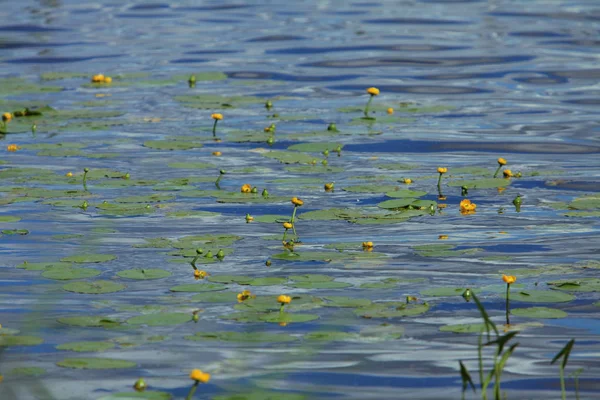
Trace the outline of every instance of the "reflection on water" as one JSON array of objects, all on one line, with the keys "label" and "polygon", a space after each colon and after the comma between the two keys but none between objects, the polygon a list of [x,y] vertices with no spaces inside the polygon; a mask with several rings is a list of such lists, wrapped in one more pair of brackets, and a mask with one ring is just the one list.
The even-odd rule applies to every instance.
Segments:
[{"label": "reflection on water", "polygon": [[[68,0],[5,2],[0,13],[0,110],[48,104],[61,111],[85,108],[120,112],[104,126],[70,120],[70,127],[29,134],[30,125],[21,127],[20,134],[3,137],[3,144],[18,143],[24,150],[2,156],[2,167],[40,167],[63,174],[88,168],[130,172],[136,186],[124,186],[119,179],[89,181],[90,203],[158,193],[174,194],[174,201],[152,202],[152,213],[127,218],[79,208],[81,204],[49,205],[55,193],[40,201],[9,202],[15,188],[74,189],[66,180],[48,181],[45,176],[8,177],[0,190],[1,216],[21,217],[19,222],[0,222],[2,229],[29,229],[29,235],[1,235],[0,324],[45,339],[42,345],[5,348],[2,352],[0,398],[28,398],[49,389],[56,398],[97,398],[116,391],[128,391],[137,377],[145,375],[152,388],[185,397],[188,369],[203,368],[214,374],[201,396],[256,390],[283,390],[313,398],[399,399],[460,398],[459,358],[476,373],[476,336],[439,332],[440,325],[479,322],[476,308],[459,297],[425,297],[432,308],[423,316],[383,319],[357,318],[350,307],[308,309],[321,317],[316,322],[288,324],[239,323],[218,318],[232,311],[232,302],[201,302],[167,288],[190,283],[190,266],[170,254],[177,249],[143,247],[145,238],[173,238],[227,231],[244,237],[222,263],[206,264],[213,275],[244,275],[281,278],[301,274],[326,274],[353,285],[350,289],[315,290],[279,285],[251,287],[262,296],[288,291],[295,295],[347,296],[375,301],[402,301],[431,287],[486,288],[483,303],[502,325],[501,272],[518,268],[525,290],[545,289],[547,280],[594,277],[598,267],[598,218],[594,209],[566,209],[575,196],[597,194],[600,189],[598,170],[599,70],[597,56],[600,16],[596,2],[446,0],[343,2],[180,2],[102,1],[89,3]],[[274,205],[222,203],[197,191],[212,191],[219,167],[227,169],[221,188],[235,193],[243,183],[269,188],[272,196],[300,195],[307,201],[302,212],[330,209],[382,211],[375,206],[403,186],[400,179],[413,178],[411,189],[429,192],[423,199],[437,201],[435,167],[449,166],[449,180],[463,178],[452,170],[464,166],[493,169],[498,156],[507,157],[514,172],[522,170],[525,177],[502,189],[471,190],[470,198],[480,205],[475,219],[457,214],[460,187],[444,186],[449,207],[399,224],[363,225],[361,219],[299,220],[304,250],[322,250],[327,243],[372,241],[389,257],[290,263],[275,260],[268,270],[264,261],[280,251],[280,233],[267,223],[244,224],[244,215],[289,215],[287,199]],[[569,318],[539,320],[545,325],[519,334],[520,347],[508,364],[502,381],[509,398],[557,398],[559,370],[548,361],[572,336],[577,338],[572,368],[585,367],[580,384],[588,399],[599,394],[594,375],[598,351],[597,292],[576,293],[577,301],[544,305],[569,312]],[[64,292],[62,282],[43,278],[40,271],[13,268],[23,262],[53,261],[75,254],[117,254],[118,260],[94,265],[101,279],[126,283],[128,290],[104,296]],[[345,146],[339,157],[329,154],[329,167],[309,171],[262,157],[257,148],[268,147],[263,139],[236,144],[228,140],[241,132],[260,133],[272,122],[277,122],[275,151],[302,141],[338,141]],[[186,313],[200,310],[200,323],[138,329],[77,328],[57,323],[56,318],[74,315],[100,315],[121,320],[156,311],[155,306]],[[129,370],[100,372],[57,368],[54,363],[75,353],[55,350],[55,345],[76,341],[109,341],[119,346],[98,356],[134,360],[139,366]],[[196,333],[226,330],[291,334],[295,341],[279,343],[195,342],[182,338]],[[376,124],[338,109],[364,107],[366,86],[382,89],[373,105],[394,104],[394,115],[375,107]],[[104,73],[116,77],[111,88],[85,86],[90,79],[75,75],[51,82],[38,78],[48,72]],[[166,268],[173,275],[163,280],[123,280],[115,275],[123,269]],[[146,140],[200,140],[204,146],[185,151],[144,148]],[[185,107],[174,98],[183,94],[228,96],[226,106],[218,101]],[[405,335],[381,342],[359,333],[388,324]],[[306,340],[306,333],[323,331],[357,334],[349,340],[322,342]],[[218,127],[227,139],[220,143],[211,140],[209,114],[222,108],[225,118]],[[13,368],[34,365],[47,369],[39,379],[10,375]],[[417,252],[415,245],[449,243],[443,258]],[[203,81],[188,89],[188,75],[223,71],[223,80]],[[179,211],[216,211],[222,215],[177,219],[166,214]],[[178,169],[167,166],[174,162],[212,162],[211,169]],[[350,185],[380,185],[384,191],[344,191]],[[513,212],[512,201],[517,194],[523,194],[523,212]],[[342,132],[333,138],[323,129],[334,121]],[[236,105],[236,96],[256,96],[259,100]],[[335,191],[323,195],[323,182],[335,181]],[[41,90],[37,84],[63,86],[63,91]],[[564,216],[569,212],[593,212],[587,217]],[[273,98],[274,108],[265,111],[264,100]],[[39,143],[56,144],[58,148],[35,148]],[[231,292],[249,287],[230,283]],[[514,307],[537,306],[514,300]],[[37,156],[42,150],[59,156]],[[321,162],[322,152],[310,153]],[[362,284],[381,284],[371,290]]]}]

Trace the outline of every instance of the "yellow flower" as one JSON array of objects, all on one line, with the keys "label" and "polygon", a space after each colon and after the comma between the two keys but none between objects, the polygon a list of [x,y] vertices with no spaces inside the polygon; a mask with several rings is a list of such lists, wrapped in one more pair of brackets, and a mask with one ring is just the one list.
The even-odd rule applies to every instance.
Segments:
[{"label": "yellow flower", "polygon": [[252,189],[252,186],[249,184],[244,184],[241,188],[241,192],[244,193],[251,193]]},{"label": "yellow flower", "polygon": [[327,191],[332,191],[334,188],[334,183],[332,182],[330,183],[325,183],[324,186],[324,190]]},{"label": "yellow flower", "polygon": [[112,78],[107,76],[108,77],[105,77],[103,81],[108,84],[112,83]]},{"label": "yellow flower", "polygon": [[448,239],[448,235],[439,235],[438,239],[441,240],[446,240]]},{"label": "yellow flower", "polygon": [[251,292],[249,290],[245,290],[238,294],[237,295],[237,299],[240,303],[250,298],[254,298],[256,296],[253,296]]},{"label": "yellow flower", "polygon": [[223,115],[219,113],[213,113],[211,116],[212,119],[217,120],[221,120],[223,119]]},{"label": "yellow flower", "polygon": [[507,164],[507,161],[503,158],[498,158],[498,161],[497,159],[498,164],[502,166]]},{"label": "yellow flower", "polygon": [[463,199],[460,203],[460,212],[464,215],[471,214],[475,212],[477,207],[476,204],[467,199]]},{"label": "yellow flower", "polygon": [[190,376],[191,379],[199,382],[206,383],[210,380],[211,376],[209,373],[205,373],[198,369],[195,369],[191,371]]},{"label": "yellow flower", "polygon": [[245,218],[247,223],[248,223],[254,220],[254,217],[247,213]]},{"label": "yellow flower", "polygon": [[289,304],[291,301],[291,297],[286,295],[279,295],[277,299],[277,303],[278,302],[282,304]]},{"label": "yellow flower", "polygon": [[447,173],[448,169],[444,167],[438,167],[437,170],[438,173],[442,174]]},{"label": "yellow flower", "polygon": [[405,184],[411,184],[413,182],[412,179],[408,178],[404,178],[402,182]]},{"label": "yellow flower", "polygon": [[6,122],[10,122],[12,119],[12,114],[8,112],[2,114],[2,121]]},{"label": "yellow flower", "polygon": [[443,195],[438,195],[438,200],[443,201],[447,200],[447,197]]},{"label": "yellow flower", "polygon": [[15,144],[11,144],[7,146],[7,150],[10,152],[15,152],[20,149],[22,148],[20,147]]},{"label": "yellow flower", "polygon": [[217,157],[222,155],[222,152],[218,151],[214,151],[216,152],[212,152],[213,157],[214,156],[218,156]]},{"label": "yellow flower", "polygon": [[139,378],[135,383],[133,387],[138,392],[142,392],[146,390],[147,386],[147,385],[143,378]]},{"label": "yellow flower", "polygon": [[284,221],[283,226],[287,231],[287,229],[291,229],[293,228],[293,224],[289,222],[285,222]]},{"label": "yellow flower", "polygon": [[203,279],[207,276],[209,275],[206,271],[200,270],[194,270],[194,277],[199,279]]},{"label": "yellow flower", "polygon": [[363,242],[362,245],[363,249],[371,249],[375,246],[374,245],[372,241],[365,241],[367,242]]},{"label": "yellow flower", "polygon": [[502,278],[504,282],[510,285],[511,284],[516,282],[516,276],[505,275],[503,274]]},{"label": "yellow flower", "polygon": [[102,74],[97,74],[92,77],[91,81],[95,83],[104,82],[105,78],[106,77]]},{"label": "yellow flower", "polygon": [[498,193],[501,193],[507,189],[503,187],[498,187],[497,190]]},{"label": "yellow flower", "polygon": [[291,200],[292,204],[294,204],[296,206],[301,206],[305,203],[304,202],[296,197],[293,197]]},{"label": "yellow flower", "polygon": [[390,115],[392,115],[394,113],[394,109],[390,107],[390,108],[387,109],[387,113]]},{"label": "yellow flower", "polygon": [[368,93],[373,96],[376,96],[380,94],[380,90],[379,89],[374,87],[371,87],[367,89],[367,93]]},{"label": "yellow flower", "polygon": [[503,174],[505,178],[509,178],[513,176],[512,171],[508,169],[505,169],[503,172]]}]

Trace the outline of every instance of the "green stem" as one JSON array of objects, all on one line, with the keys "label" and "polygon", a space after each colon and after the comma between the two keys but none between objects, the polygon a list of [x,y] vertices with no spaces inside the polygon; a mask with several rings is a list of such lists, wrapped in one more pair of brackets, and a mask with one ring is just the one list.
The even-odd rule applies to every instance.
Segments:
[{"label": "green stem", "polygon": [[560,376],[561,392],[561,396],[562,400],[566,400],[566,391],[564,377],[564,369],[561,364],[560,371]]},{"label": "green stem", "polygon": [[370,105],[374,96],[372,95],[371,95],[365,107],[364,113],[365,117],[365,118],[369,118],[368,113]]},{"label": "green stem", "polygon": [[442,175],[440,172],[437,184],[438,190],[442,191],[441,190],[441,187],[440,189],[442,177],[443,173]]},{"label": "green stem", "polygon": [[282,240],[282,242],[285,242],[286,237],[288,229],[285,229]]},{"label": "green stem", "polygon": [[292,226],[293,232],[296,238],[298,238],[298,236],[295,229],[295,217],[297,209],[297,207],[295,204],[291,219]]},{"label": "green stem", "polygon": [[216,137],[216,128],[218,120],[216,119],[215,119],[212,131],[213,135],[213,137]]},{"label": "green stem", "polygon": [[215,186],[219,188],[219,183],[222,177],[222,174],[220,174],[215,182]]},{"label": "green stem", "polygon": [[198,255],[196,256],[195,256],[193,260],[192,259],[191,264],[195,271],[196,269],[197,271],[196,262],[199,257]]},{"label": "green stem", "polygon": [[510,311],[509,294],[510,296],[510,284],[507,283],[506,294],[506,324],[509,325],[510,325],[509,315]]},{"label": "green stem", "polygon": [[284,305],[286,304],[282,303],[281,304],[279,312],[280,314],[283,313],[284,309]]},{"label": "green stem", "polygon": [[576,400],[580,400],[579,391],[579,379],[577,375],[575,378],[575,388]]},{"label": "green stem", "polygon": [[496,178],[498,174],[502,167],[502,165],[499,165],[497,169],[494,174],[493,178]]},{"label": "green stem", "polygon": [[483,368],[482,349],[483,346],[482,341],[483,333],[480,333],[478,341],[478,353],[479,373],[480,385],[482,390],[483,390],[484,378],[483,379],[484,372]]},{"label": "green stem", "polygon": [[187,396],[186,395],[186,400],[191,400],[196,390],[198,385],[199,385],[199,381],[195,381],[194,385],[191,388]]}]

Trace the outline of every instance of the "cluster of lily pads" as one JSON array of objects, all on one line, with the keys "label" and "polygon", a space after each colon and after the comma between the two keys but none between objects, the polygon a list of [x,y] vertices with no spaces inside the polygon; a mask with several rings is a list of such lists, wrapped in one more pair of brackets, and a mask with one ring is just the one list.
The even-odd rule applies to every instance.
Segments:
[{"label": "cluster of lily pads", "polygon": [[[202,321],[218,304],[236,311],[214,316],[225,322],[268,324],[288,329],[297,324],[324,319],[341,310],[356,318],[384,322],[354,331],[343,331],[332,328],[301,333],[279,332],[200,331],[183,337],[190,342],[233,342],[251,344],[338,342],[375,343],[399,339],[405,330],[395,321],[428,313],[436,299],[497,292],[497,287],[455,287],[427,288],[415,293],[412,285],[426,282],[425,278],[390,277],[354,284],[328,274],[295,272],[282,274],[266,269],[259,276],[220,273],[245,237],[242,230],[250,228],[261,232],[252,238],[266,244],[252,256],[285,271],[311,263],[337,268],[377,268],[390,260],[385,248],[370,237],[363,240],[310,243],[311,229],[317,222],[347,224],[345,230],[363,226],[394,225],[411,220],[456,214],[471,215],[484,209],[465,197],[470,193],[491,189],[501,194],[514,178],[535,175],[504,170],[502,179],[497,176],[508,161],[499,157],[496,172],[480,166],[431,168],[431,174],[417,174],[418,165],[376,162],[377,174],[351,177],[334,187],[335,175],[344,173],[343,143],[328,140],[347,135],[331,122],[323,131],[277,134],[274,122],[262,130],[230,130],[217,123],[224,120],[224,113],[212,113],[213,127],[201,127],[192,134],[143,141],[143,148],[150,152],[178,151],[178,158],[166,163],[170,171],[193,171],[185,176],[170,175],[167,179],[150,178],[111,168],[86,168],[66,173],[44,168],[14,166],[0,169],[0,179],[6,183],[0,205],[36,202],[65,214],[79,213],[93,217],[126,218],[161,215],[168,219],[209,221],[223,217],[219,212],[200,210],[185,203],[209,198],[210,204],[289,206],[290,192],[305,198],[292,197],[292,214],[247,214],[235,216],[222,233],[186,235],[175,237],[146,237],[133,244],[134,251],[161,251],[174,267],[171,271],[153,266],[117,270],[115,279],[94,279],[106,271],[88,265],[106,263],[106,270],[115,267],[116,255],[80,250],[77,254],[41,262],[22,262],[17,268],[41,274],[42,278],[61,282],[60,288],[67,293],[94,295],[117,293],[145,281],[190,279],[175,285],[163,285],[171,295],[168,304],[119,304],[113,312],[102,315],[67,315],[57,318],[58,323],[70,329],[95,328],[113,331],[144,330],[140,338],[117,337],[110,340],[63,343],[56,346],[59,351],[99,352],[136,345],[157,343],[170,339],[159,329]],[[4,134],[104,130],[120,125],[158,123],[154,120],[122,119],[124,111],[60,110],[42,104],[13,108],[2,127]],[[541,327],[541,322],[509,323],[509,315],[526,318],[564,318],[565,311],[546,307],[509,308],[508,300],[530,303],[557,303],[573,301],[575,292],[599,291],[600,281],[594,278],[549,280],[550,290],[529,289],[511,280],[504,295],[507,301],[505,330],[516,331]],[[258,143],[272,146],[279,140],[316,140],[320,142],[295,143],[283,149],[259,148],[252,155],[277,164],[294,177],[268,179],[262,192],[250,184],[238,185],[249,173],[262,174],[261,168],[227,164],[227,154],[216,164],[204,160],[179,158],[182,152],[202,149],[206,143]],[[422,107],[412,104],[372,105],[373,98],[381,93],[378,88],[368,88],[369,99],[365,108],[348,107],[339,112],[363,114],[350,122],[363,128],[375,123],[397,123],[394,112],[436,113],[444,108]],[[181,105],[195,109],[227,110],[239,105],[264,104],[270,118],[284,123],[287,117],[276,112],[274,100],[246,96],[192,95],[175,96]],[[99,160],[120,157],[116,149],[102,154],[84,142],[51,143],[41,140],[6,149],[32,152],[41,157],[82,157]],[[479,257],[494,261],[483,248],[430,243],[408,245],[410,254],[427,260],[455,257]],[[134,368],[137,364],[128,360],[98,357],[68,357],[56,363],[60,367],[80,369]],[[316,197],[340,194],[362,196],[385,195],[386,199],[371,206],[320,207]],[[587,195],[567,203],[548,203],[549,207],[568,210],[566,215],[583,217],[600,212],[600,197]],[[5,327],[0,328],[0,347],[38,345],[44,338],[20,334],[19,330]],[[115,76],[111,82],[96,80],[83,84],[86,89],[124,88],[137,85],[152,85],[142,77]],[[560,275],[590,268],[588,264],[565,267],[559,266],[537,270],[503,270],[505,276]],[[462,333],[489,333],[490,323],[476,324],[452,324],[439,327],[441,332]],[[401,299],[372,300],[368,298],[383,290],[410,292]],[[192,397],[199,383],[208,383],[211,375],[195,369],[190,376],[194,383],[188,397]],[[221,75],[197,75],[187,80],[191,89],[197,89],[197,82],[227,78]],[[459,192],[463,199],[450,209],[442,190]],[[84,237],[79,234],[55,234],[54,240],[80,242]],[[28,229],[2,229],[2,235],[29,235]],[[41,78],[51,80],[72,79],[80,76],[53,74]],[[3,214],[0,223],[18,223],[21,217]],[[135,389],[151,394],[145,381],[136,381]],[[517,212],[521,211],[521,195],[511,200]],[[333,290],[352,289],[352,296],[338,295]],[[123,196],[125,190],[138,190],[147,193]],[[435,196],[422,189],[437,186]],[[494,371],[499,386],[499,370],[495,364]],[[118,190],[119,196],[111,196],[109,190]],[[194,308],[179,305],[192,301]],[[407,183],[422,190],[407,189]],[[447,240],[449,235],[439,235],[439,240]],[[219,172],[217,180],[210,171]]]}]

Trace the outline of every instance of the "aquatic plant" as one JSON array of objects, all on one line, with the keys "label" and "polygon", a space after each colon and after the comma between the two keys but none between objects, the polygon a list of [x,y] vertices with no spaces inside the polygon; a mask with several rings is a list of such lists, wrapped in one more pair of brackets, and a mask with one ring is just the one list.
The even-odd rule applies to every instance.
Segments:
[{"label": "aquatic plant", "polygon": [[364,114],[365,118],[369,119],[373,119],[368,114],[371,103],[374,97],[380,94],[380,90],[375,87],[371,87],[366,90],[367,92],[370,96],[364,110]]}]

